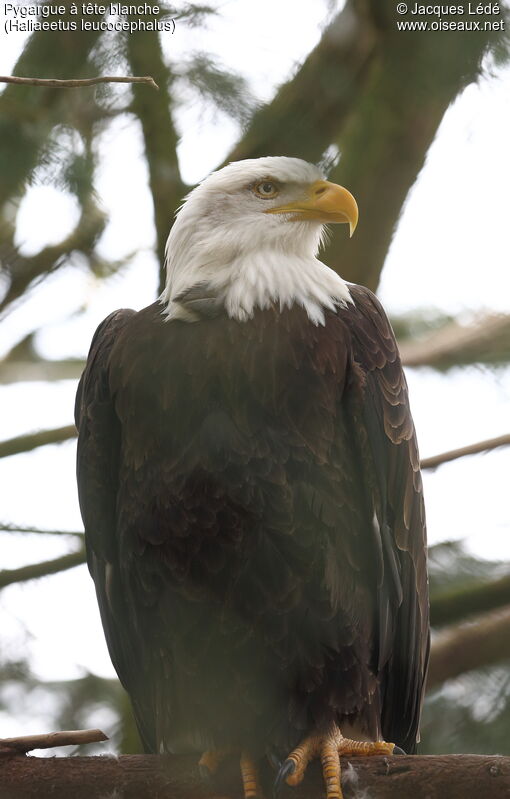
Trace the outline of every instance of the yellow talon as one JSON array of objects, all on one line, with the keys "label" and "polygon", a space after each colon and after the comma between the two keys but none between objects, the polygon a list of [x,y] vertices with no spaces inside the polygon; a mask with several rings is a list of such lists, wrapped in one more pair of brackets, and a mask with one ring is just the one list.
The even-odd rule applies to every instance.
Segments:
[{"label": "yellow talon", "polygon": [[[263,799],[263,795],[260,786],[257,766],[255,761],[247,752],[243,751],[240,758],[240,767],[244,793],[244,799]],[[202,754],[199,763],[199,768],[204,778],[208,781],[210,777],[216,773],[221,762],[231,754],[235,754],[235,750],[231,748],[226,748],[215,750],[208,750]]]},{"label": "yellow talon", "polygon": [[345,738],[336,724],[330,733],[312,735],[303,740],[289,755],[283,764],[276,782],[277,787],[282,781],[282,777],[290,786],[295,786],[301,782],[309,762],[316,757],[321,759],[323,775],[326,788],[326,799],[343,799],[343,794],[341,786],[341,772],[340,757],[347,755],[363,755],[368,756],[393,754],[395,744],[382,741],[364,742]]},{"label": "yellow talon", "polygon": [[244,792],[244,799],[263,799],[259,779],[257,766],[255,761],[247,752],[243,751],[241,755],[240,766]]},{"label": "yellow talon", "polygon": [[199,761],[199,767],[206,768],[210,775],[214,775],[217,771],[220,764],[228,755],[232,753],[232,749],[228,748],[222,748],[224,749],[212,750],[208,750],[203,753]]}]

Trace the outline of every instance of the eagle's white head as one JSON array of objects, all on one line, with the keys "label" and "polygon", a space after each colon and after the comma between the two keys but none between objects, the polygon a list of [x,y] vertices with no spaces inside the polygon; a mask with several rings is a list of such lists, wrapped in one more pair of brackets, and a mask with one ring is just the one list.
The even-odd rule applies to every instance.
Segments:
[{"label": "eagle's white head", "polygon": [[254,310],[276,304],[283,308],[297,303],[305,308],[310,319],[316,324],[324,324],[324,310],[350,301],[348,287],[336,273],[317,259],[324,224],[338,222],[349,223],[351,235],[357,223],[358,211],[355,200],[347,190],[326,180],[317,167],[300,159],[285,157],[266,157],[235,162],[212,174],[190,193],[180,209],[168,239],[166,251],[167,283],[161,298],[168,319],[194,320],[223,306],[230,317],[243,321],[253,315]]}]

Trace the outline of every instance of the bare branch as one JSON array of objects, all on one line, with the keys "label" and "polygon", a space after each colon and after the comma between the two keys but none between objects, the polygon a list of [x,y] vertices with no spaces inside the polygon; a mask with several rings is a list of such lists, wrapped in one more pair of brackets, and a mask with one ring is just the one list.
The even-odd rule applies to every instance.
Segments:
[{"label": "bare branch", "polygon": [[8,523],[4,523],[0,522],[0,531],[21,534],[23,533],[47,535],[71,536],[83,538],[85,532],[81,531],[55,530],[37,528],[28,526],[21,526]]},{"label": "bare branch", "polygon": [[41,446],[52,444],[61,443],[72,438],[76,437],[77,433],[75,425],[69,425],[53,429],[40,431],[19,436],[0,442],[0,457],[6,457],[29,451]]},{"label": "bare branch", "polygon": [[156,89],[160,89],[152,77],[148,76],[142,77],[120,76],[99,76],[94,78],[82,79],[45,79],[14,76],[0,76],[0,82],[22,85],[39,86],[50,88],[78,88],[96,85],[106,83],[133,83],[149,85]]},{"label": "bare branch", "polygon": [[436,455],[421,460],[421,469],[433,469],[442,464],[465,456],[490,451],[499,447],[510,445],[510,434],[506,434],[495,438],[489,439]]},{"label": "bare branch", "polygon": [[497,663],[510,657],[510,605],[496,611],[476,617],[472,621],[444,630],[433,640],[427,686],[429,690],[448,680],[473,669]]},{"label": "bare branch", "polygon": [[[128,799],[215,799],[221,796],[236,796],[240,794],[239,765],[234,762],[215,778],[218,788],[206,785],[199,775],[196,755],[163,756],[147,755],[126,755],[119,757],[84,757],[58,758],[4,756],[0,773],[0,794],[11,799],[87,799],[91,797],[121,796]],[[510,780],[510,757],[482,755],[444,755],[438,756],[354,757],[342,758],[342,775],[346,796],[368,795],[383,799],[428,799],[433,796],[451,799],[479,799],[484,796],[493,799],[507,799]],[[294,799],[317,799],[324,794],[323,782],[318,768],[310,767],[300,785],[295,786],[287,793]],[[274,773],[266,770],[261,776],[269,787],[274,780]]]},{"label": "bare branch", "polygon": [[57,573],[74,567],[80,565],[85,562],[86,558],[85,551],[81,548],[79,551],[67,554],[49,561],[45,561],[14,569],[7,569],[0,571],[0,589],[4,588],[12,584],[26,581]]},{"label": "bare branch", "polygon": [[100,729],[89,729],[85,730],[64,731],[27,736],[23,736],[11,738],[0,738],[0,753],[3,750],[19,753],[26,753],[35,749],[44,749],[72,745],[80,745],[101,742],[109,739]]}]

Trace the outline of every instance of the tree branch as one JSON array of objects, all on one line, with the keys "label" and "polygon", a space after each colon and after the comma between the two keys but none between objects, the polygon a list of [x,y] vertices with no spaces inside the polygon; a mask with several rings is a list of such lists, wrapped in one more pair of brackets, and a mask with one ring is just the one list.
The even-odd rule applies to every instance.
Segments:
[{"label": "tree branch", "polygon": [[[0,303],[0,311],[4,311],[12,302],[20,298],[29,286],[43,279],[67,263],[70,255],[73,251],[80,251],[89,255],[106,224],[106,217],[96,203],[91,189],[89,195],[83,204],[80,218],[74,230],[63,240],[57,244],[47,246],[34,256],[26,257],[21,256],[5,235],[0,250],[0,258],[3,262],[5,272],[10,278],[10,283],[5,294]],[[10,236],[14,233],[12,229]]]},{"label": "tree branch", "polygon": [[21,453],[30,451],[38,447],[52,444],[61,443],[77,436],[77,432],[74,424],[53,429],[40,431],[19,436],[0,442],[0,458],[15,455]]},{"label": "tree branch", "polygon": [[52,381],[72,379],[78,379],[85,368],[85,360],[76,358],[57,360],[47,360],[38,358],[30,359],[13,359],[4,360],[0,364],[0,384],[7,384],[30,381]]},{"label": "tree branch", "polygon": [[[9,456],[29,451],[38,447],[62,442],[76,437],[77,433],[75,425],[68,425],[63,427],[22,435],[0,443],[0,458]],[[460,448],[422,459],[421,464],[421,469],[432,469],[444,463],[466,456],[492,450],[499,447],[510,445],[510,434],[506,434],[499,437],[482,441]]]},{"label": "tree branch", "polygon": [[455,321],[449,323],[424,338],[413,341],[404,341],[399,344],[402,361],[406,367],[430,366],[440,369],[448,369],[454,366],[483,362],[489,364],[507,363],[510,359],[510,315],[498,313],[485,316],[469,325],[462,325]]},{"label": "tree branch", "polygon": [[271,155],[295,156],[316,162],[335,139],[341,125],[357,99],[360,89],[367,77],[370,63],[375,51],[378,39],[377,31],[370,19],[365,0],[350,0],[325,31],[319,43],[306,59],[293,78],[281,86],[273,100],[255,113],[245,134],[228,156],[227,161]]},{"label": "tree branch", "polygon": [[[5,755],[0,773],[0,793],[10,799],[67,799],[88,799],[92,796],[121,796],[126,799],[212,799],[220,796],[237,796],[242,794],[239,777],[239,766],[234,764],[217,779],[218,788],[208,787],[199,777],[196,755],[163,756],[145,755],[128,755],[117,757],[29,758]],[[376,799],[429,799],[433,796],[451,799],[479,799],[484,796],[493,799],[507,799],[510,782],[510,758],[494,756],[451,755],[441,756],[351,757],[342,759],[342,775],[346,798],[368,794]],[[318,764],[314,763],[307,770],[304,781],[285,792],[294,799],[319,799],[324,791]],[[264,783],[270,786],[275,777],[273,771],[262,774]]]},{"label": "tree branch", "polygon": [[[8,85],[0,97],[0,140],[2,144],[0,151],[0,208],[10,199],[21,193],[25,182],[37,165],[41,153],[54,126],[68,122],[69,95],[43,88],[26,85]],[[13,70],[19,75],[40,74],[41,68],[58,78],[64,78],[71,72],[78,77],[87,77],[90,53],[100,37],[100,31],[83,31],[71,39],[67,30],[53,31],[36,31],[28,40]],[[70,3],[66,3],[66,13],[61,17],[63,21],[71,22]]]},{"label": "tree branch", "polygon": [[14,569],[7,569],[0,571],[0,589],[4,588],[12,584],[23,582],[33,579],[54,574],[74,567],[80,565],[86,561],[86,557],[84,549],[80,549],[79,551],[67,554],[49,561],[45,561]]},{"label": "tree branch", "polygon": [[426,458],[421,459],[421,469],[433,469],[442,464],[469,455],[490,451],[497,448],[510,445],[510,434],[506,434],[495,438],[485,440],[469,445]]},{"label": "tree branch", "polygon": [[[160,267],[160,283],[162,288],[165,280],[164,267],[166,242],[173,214],[180,204],[185,188],[180,175],[177,153],[178,136],[171,115],[172,99],[169,92],[169,86],[172,76],[164,61],[159,34],[155,31],[146,31],[141,35],[127,36],[127,54],[132,70],[138,72],[148,72],[156,77],[161,90],[158,94],[148,93],[138,86],[133,87],[132,110],[137,116],[141,123],[148,166],[150,188],[154,206],[154,217],[156,232],[156,250]],[[138,19],[140,15],[136,14],[127,18]]]},{"label": "tree branch", "polygon": [[8,523],[0,523],[0,531],[14,533],[18,534],[22,533],[47,535],[70,536],[82,538],[84,537],[84,531],[55,530],[45,529],[26,526],[20,526]]},{"label": "tree branch", "polygon": [[108,738],[100,729],[88,729],[86,730],[62,731],[57,732],[26,736],[22,736],[11,738],[0,738],[0,754],[11,753],[24,754],[35,749],[44,749],[72,745],[81,745],[106,741]]},{"label": "tree branch", "polygon": [[455,627],[446,629],[437,635],[433,642],[432,654],[426,688],[429,690],[468,671],[497,663],[510,658],[510,605],[490,613],[482,615]]},{"label": "tree branch", "polygon": [[82,79],[46,79],[11,76],[0,76],[0,82],[21,85],[25,85],[38,86],[52,88],[77,88],[91,86],[106,83],[117,83],[146,84],[151,86],[156,89],[160,89],[151,76],[142,77],[118,76],[100,76],[92,78]]},{"label": "tree branch", "polygon": [[477,582],[468,586],[449,591],[446,591],[431,599],[431,622],[433,626],[440,626],[454,623],[471,615],[494,610],[510,603],[510,574],[491,582]]},{"label": "tree branch", "polygon": [[[490,17],[481,17],[481,30],[469,36],[445,36],[443,32],[429,30],[408,35],[397,29],[398,14],[394,0],[369,0],[365,3],[352,3],[356,10],[365,7],[366,23],[377,27],[378,37],[377,52],[372,62],[369,75],[357,97],[353,110],[338,128],[335,140],[342,157],[330,177],[349,188],[357,199],[360,209],[360,219],[356,235],[349,242],[343,226],[336,225],[325,253],[326,263],[348,280],[376,289],[392,237],[407,195],[423,166],[427,152],[448,107],[461,90],[480,75],[482,59],[489,46],[495,46],[505,37],[504,33],[492,32],[483,25]],[[466,10],[455,19],[466,21],[470,18]],[[430,24],[432,6],[428,6],[429,14],[424,17]]]},{"label": "tree branch", "polygon": [[254,115],[248,129],[226,160],[285,154],[317,162],[330,145],[336,145],[341,155],[340,163],[331,176],[351,189],[359,202],[361,212],[358,236],[348,243],[343,226],[335,226],[326,254],[326,262],[347,279],[376,289],[391,238],[407,195],[424,163],[426,154],[447,108],[463,88],[478,77],[482,59],[489,46],[497,46],[504,35],[486,30],[482,19],[481,32],[468,37],[445,37],[442,32],[416,32],[408,36],[397,30],[398,15],[393,0],[347,0],[343,10],[326,30],[321,40],[291,80],[282,86],[273,100]]}]

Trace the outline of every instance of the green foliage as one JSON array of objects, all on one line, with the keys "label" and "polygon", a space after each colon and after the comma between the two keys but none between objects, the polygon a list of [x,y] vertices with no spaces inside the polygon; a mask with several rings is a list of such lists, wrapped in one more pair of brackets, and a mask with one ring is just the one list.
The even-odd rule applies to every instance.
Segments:
[{"label": "green foliage", "polygon": [[55,730],[101,728],[109,738],[108,743],[78,746],[70,754],[102,754],[106,752],[141,753],[143,749],[136,728],[128,696],[117,679],[106,679],[88,672],[78,679],[59,681],[43,681],[34,674],[27,660],[18,657],[0,663],[0,711],[18,719],[36,714],[45,716],[46,730]]},{"label": "green foliage", "polygon": [[[420,754],[476,753],[483,754],[510,754],[508,731],[510,727],[510,672],[507,664],[475,670],[447,682],[426,697],[422,722],[422,740],[419,750]],[[432,608],[435,598],[449,592],[477,585],[484,580],[488,582],[508,574],[508,564],[475,558],[468,553],[461,541],[439,543],[429,549],[429,572]]]},{"label": "green foliage", "polygon": [[202,27],[206,24],[210,17],[217,14],[216,9],[210,5],[194,3],[182,3],[178,6],[174,6],[161,4],[161,16],[172,17],[176,22],[185,22],[189,27],[196,28]]},{"label": "green foliage", "polygon": [[441,313],[433,308],[424,308],[419,313],[408,314],[397,316],[392,316],[391,321],[392,326],[398,341],[402,342],[409,339],[414,340],[443,328],[454,320],[453,316]]},{"label": "green foliage", "polygon": [[210,103],[229,116],[243,123],[247,122],[254,108],[255,102],[249,90],[246,80],[240,76],[219,66],[217,62],[206,52],[195,53],[180,69],[179,74],[185,85],[189,87],[193,92],[197,92],[202,100]]},{"label": "green foliage", "polygon": [[508,564],[503,562],[484,560],[474,557],[467,552],[462,541],[446,541],[429,548],[429,576],[431,601],[433,602],[436,597],[441,596],[447,591],[452,592],[457,589],[466,588],[470,586],[479,585],[481,580],[491,581],[508,574]]},{"label": "green foliage", "polygon": [[510,741],[507,733],[510,728],[510,672],[508,663],[497,667],[475,670],[458,679],[449,681],[438,690],[429,695],[425,703],[422,721],[422,742],[419,750],[420,754],[438,754],[469,753],[510,755]]}]

